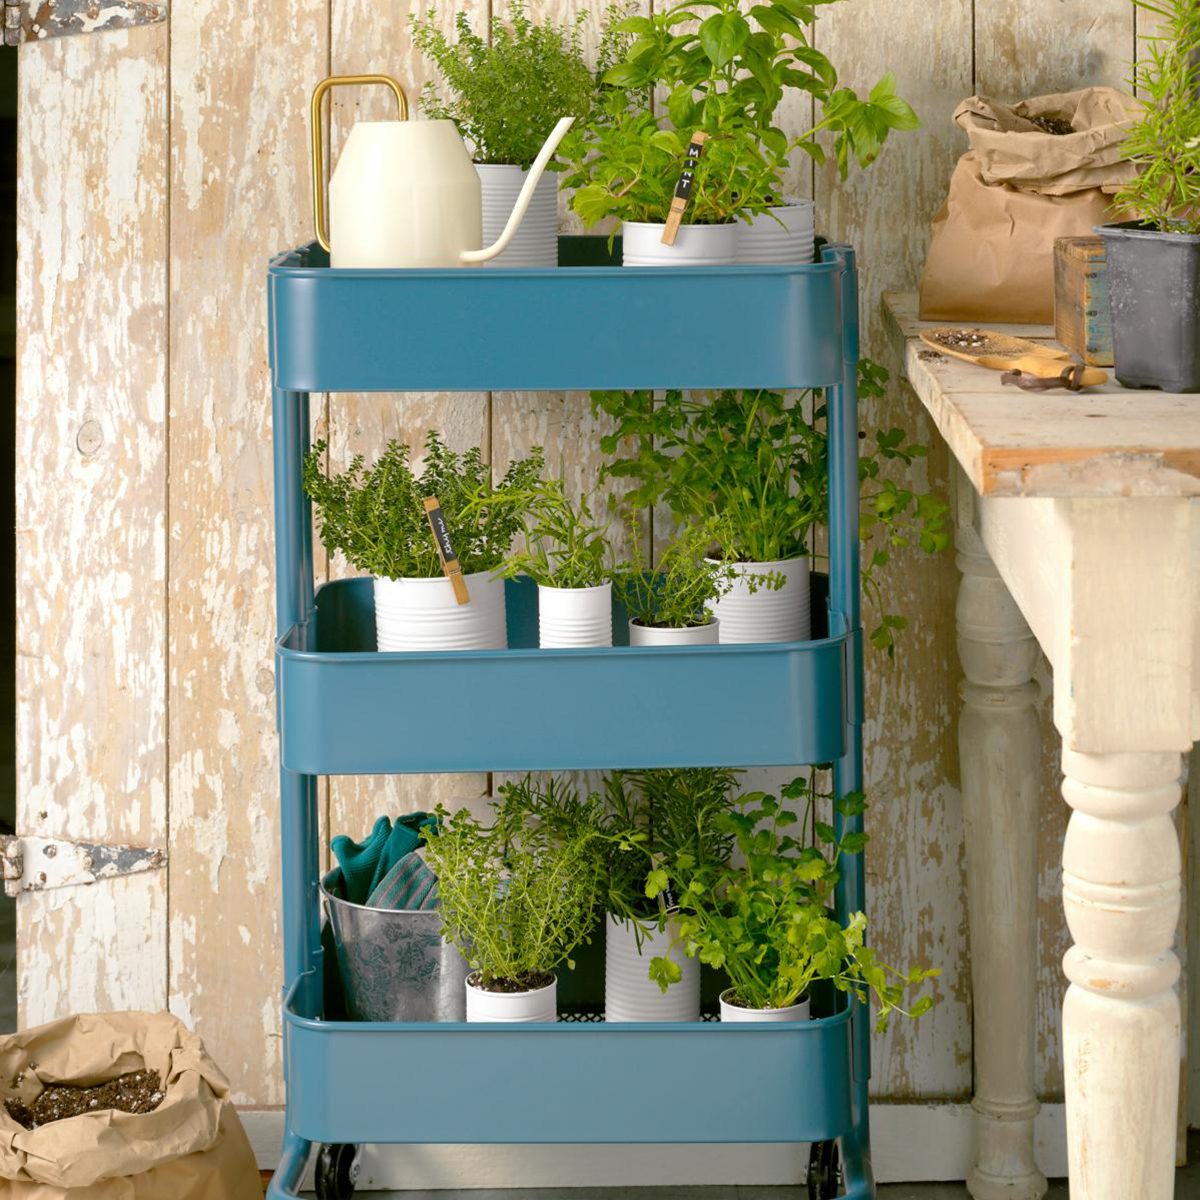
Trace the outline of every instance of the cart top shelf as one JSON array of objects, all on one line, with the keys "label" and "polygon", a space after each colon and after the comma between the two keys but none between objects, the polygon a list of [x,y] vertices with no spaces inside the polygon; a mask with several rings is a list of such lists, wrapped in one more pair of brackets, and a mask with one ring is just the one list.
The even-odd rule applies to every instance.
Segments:
[{"label": "cart top shelf", "polygon": [[[821,262],[795,265],[686,268],[561,267],[550,269],[349,270],[329,268],[327,255],[313,243],[275,257],[269,267],[271,365],[275,387],[287,391],[382,391],[595,390],[625,388],[800,388],[834,386],[842,381],[846,359],[853,358],[853,331],[843,331],[841,287],[846,264],[844,247],[824,246]],[[562,240],[604,244],[604,238]]]}]

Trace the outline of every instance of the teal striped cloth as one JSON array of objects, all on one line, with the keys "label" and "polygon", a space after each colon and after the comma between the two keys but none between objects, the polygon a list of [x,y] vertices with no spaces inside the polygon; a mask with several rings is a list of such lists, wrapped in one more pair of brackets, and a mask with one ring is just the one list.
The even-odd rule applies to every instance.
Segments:
[{"label": "teal striped cloth", "polygon": [[381,885],[388,874],[406,857],[423,844],[423,827],[435,820],[423,811],[397,817],[394,823],[386,814],[378,818],[369,836],[359,844],[347,835],[338,835],[331,840],[331,849],[341,870],[346,900],[356,904],[365,904]]},{"label": "teal striped cloth", "polygon": [[369,907],[394,910],[431,910],[438,907],[438,882],[435,873],[426,865],[418,852],[414,850],[395,864],[371,893],[367,902]]}]

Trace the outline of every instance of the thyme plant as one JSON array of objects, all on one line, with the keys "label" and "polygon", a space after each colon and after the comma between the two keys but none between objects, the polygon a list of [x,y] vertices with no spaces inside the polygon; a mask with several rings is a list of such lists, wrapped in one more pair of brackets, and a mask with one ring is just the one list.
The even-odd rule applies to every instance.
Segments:
[{"label": "thyme plant", "polygon": [[544,459],[540,448],[512,464],[499,484],[493,487],[490,470],[477,447],[460,454],[450,450],[435,430],[426,436],[424,464],[419,472],[411,465],[411,447],[394,439],[369,469],[360,454],[354,457],[345,472],[330,475],[323,467],[327,443],[318,441],[303,463],[303,486],[314,503],[321,539],[330,553],[341,553],[353,567],[385,578],[439,577],[442,570],[422,503],[425,496],[438,496],[464,574],[498,569],[522,526],[523,512],[518,498],[528,494],[541,475]]},{"label": "thyme plant", "polygon": [[[678,939],[687,955],[729,974],[736,1004],[751,1008],[786,1008],[801,1001],[817,981],[828,980],[838,989],[866,1002],[873,997],[878,1007],[877,1028],[885,1028],[893,1011],[915,1018],[932,1008],[933,996],[925,995],[908,1004],[906,994],[940,972],[918,966],[902,972],[882,964],[865,941],[866,917],[861,912],[852,914],[843,926],[829,910],[842,856],[860,853],[868,840],[865,833],[846,832],[839,839],[833,827],[815,819],[814,802],[823,796],[813,781],[802,776],[784,788],[780,799],[758,791],[742,797],[737,808],[717,817],[717,827],[734,838],[738,852],[736,865],[703,863],[686,850],[652,869],[646,880],[647,895],[660,895],[673,884],[678,890]],[[651,961],[651,975],[664,990],[682,976],[677,962],[658,956]],[[858,792],[836,802],[841,814],[854,817],[866,809],[864,797]],[[811,817],[817,845],[789,831],[796,827],[805,831]],[[802,801],[809,807],[803,819],[787,805]]]},{"label": "thyme plant", "polygon": [[538,803],[538,793],[548,786],[529,778],[502,787],[494,824],[486,827],[465,808],[451,815],[439,806],[437,827],[427,832],[426,860],[437,875],[444,933],[479,974],[480,987],[494,991],[525,991],[548,985],[557,966],[575,967],[571,955],[591,934],[602,880],[603,858],[597,848],[604,835],[590,822],[561,823],[528,819]]},{"label": "thyme plant", "polygon": [[596,83],[583,53],[582,34],[589,15],[582,11],[572,24],[534,23],[523,0],[515,0],[509,7],[508,24],[493,16],[487,39],[474,32],[464,11],[456,14],[454,39],[439,29],[435,12],[409,18],[415,46],[440,69],[441,83],[430,81],[422,90],[420,104],[428,118],[453,120],[462,136],[474,147],[476,163],[530,167],[559,117],[574,116],[579,123],[589,119],[596,96]]},{"label": "thyme plant", "polygon": [[1123,146],[1124,154],[1139,166],[1139,174],[1119,191],[1116,202],[1120,208],[1145,224],[1164,232],[1200,233],[1200,7],[1192,0],[1133,0],[1138,7],[1161,18],[1164,23],[1157,36],[1151,37],[1147,56],[1134,65],[1132,83],[1145,105],[1143,114],[1133,126]]}]

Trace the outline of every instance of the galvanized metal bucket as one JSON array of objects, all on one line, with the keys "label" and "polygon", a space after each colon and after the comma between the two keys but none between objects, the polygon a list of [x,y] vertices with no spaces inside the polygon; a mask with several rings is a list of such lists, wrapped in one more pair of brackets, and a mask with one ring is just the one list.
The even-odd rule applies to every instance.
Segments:
[{"label": "galvanized metal bucket", "polygon": [[465,1022],[465,979],[470,969],[458,950],[443,940],[441,914],[436,910],[388,910],[351,903],[341,897],[342,883],[340,870],[333,870],[321,881],[321,890],[331,925],[347,1009],[352,1019],[366,1021]]}]

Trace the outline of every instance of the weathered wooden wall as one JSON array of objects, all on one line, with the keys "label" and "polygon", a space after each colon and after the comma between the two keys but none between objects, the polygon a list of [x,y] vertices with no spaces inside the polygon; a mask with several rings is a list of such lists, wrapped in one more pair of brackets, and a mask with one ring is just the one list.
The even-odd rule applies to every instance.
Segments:
[{"label": "weathered wooden wall", "polygon": [[[315,80],[332,71],[388,70],[414,89],[424,75],[406,36],[409,3],[368,0],[192,0],[174,5],[170,25],[29,46],[22,50],[19,474],[19,812],[22,832],[170,846],[170,869],[86,888],[23,897],[20,910],[21,1018],[31,1023],[77,1008],[169,1005],[201,1030],[244,1103],[278,1104],[283,1096],[279,1070],[276,769],[273,717],[270,459],[263,275],[268,254],[310,237],[306,99]],[[821,230],[859,247],[867,350],[882,354],[877,302],[883,288],[913,285],[961,138],[948,119],[956,102],[978,88],[1007,98],[1122,77],[1136,40],[1130,0],[847,0],[822,12],[815,36],[850,85],[866,87],[889,69],[925,121],[922,131],[896,138],[874,169],[843,184],[807,165],[796,172],[796,191],[816,196]],[[871,910],[878,944],[894,960],[922,959],[942,966],[941,1005],[914,1030],[899,1021],[875,1048],[875,1092],[898,1099],[969,1096],[971,1039],[954,720],[958,671],[953,644],[954,563],[903,556],[886,581],[893,606],[911,619],[896,661],[868,659],[868,782],[872,797]],[[539,441],[581,489],[596,479],[595,427],[584,396],[496,395],[333,398],[319,416],[334,460],[440,424],[455,445],[482,444],[498,465]],[[1044,1093],[1059,1093],[1058,1020],[1064,931],[1056,876],[1065,811],[1057,796],[1056,753],[1047,704],[1038,1037]],[[325,817],[332,831],[364,831],[377,811],[487,790],[485,777],[448,781],[342,781],[328,791]],[[336,95],[332,125],[335,150],[354,116],[378,113],[382,96]],[[899,389],[873,420],[904,420],[922,441],[930,432]],[[946,488],[947,458],[936,450],[915,476]],[[535,11],[569,18],[586,0],[537,0]],[[475,19],[485,20],[488,0],[473,0]]]}]

